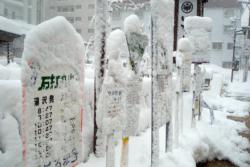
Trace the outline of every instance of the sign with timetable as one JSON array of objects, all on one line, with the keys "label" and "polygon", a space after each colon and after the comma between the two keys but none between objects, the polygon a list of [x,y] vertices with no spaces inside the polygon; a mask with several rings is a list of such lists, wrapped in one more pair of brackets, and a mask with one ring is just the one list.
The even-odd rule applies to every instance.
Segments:
[{"label": "sign with timetable", "polygon": [[[23,159],[25,167],[71,167],[75,166],[81,161],[82,155],[82,135],[83,89],[83,54],[84,52],[82,42],[78,37],[67,21],[60,17],[55,19],[56,21],[49,24],[42,24],[30,34],[28,34],[25,46],[23,59],[22,76],[23,103],[22,124]],[[52,31],[50,26],[56,28]],[[49,31],[39,31],[45,29]],[[46,41],[46,37],[51,40]]]},{"label": "sign with timetable", "polygon": [[102,123],[102,128],[105,135],[109,135],[115,133],[113,132],[121,131],[123,127],[124,115],[123,117],[124,103],[125,96],[124,88],[119,85],[120,84],[112,83],[105,84],[103,86],[103,88],[101,96],[100,103],[101,111],[103,115],[101,116],[103,120]]}]

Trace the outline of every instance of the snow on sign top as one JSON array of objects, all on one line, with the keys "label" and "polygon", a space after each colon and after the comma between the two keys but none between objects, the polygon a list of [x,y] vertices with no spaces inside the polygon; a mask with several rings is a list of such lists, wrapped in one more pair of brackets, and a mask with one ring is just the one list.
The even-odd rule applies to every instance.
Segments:
[{"label": "snow on sign top", "polygon": [[23,96],[22,131],[23,152],[24,166],[35,166],[39,167],[60,166],[73,167],[81,161],[82,148],[81,146],[82,134],[83,91],[83,63],[84,54],[83,41],[80,36],[66,19],[62,17],[57,17],[39,25],[27,34],[25,41],[22,64],[22,78]]},{"label": "snow on sign top", "polygon": [[191,16],[189,17],[187,17],[184,22],[184,26],[186,30],[195,29],[204,29],[209,32],[213,31],[212,30],[212,19],[208,17],[207,17]]},{"label": "snow on sign top", "polygon": [[0,16],[0,30],[1,30],[12,33],[20,35],[26,34],[29,31],[34,27],[36,26],[32,25],[19,21],[7,19],[7,18]]},{"label": "snow on sign top", "polygon": [[140,20],[137,15],[131,14],[133,15],[128,16],[124,21],[124,30],[126,34],[134,32],[136,33],[140,33],[138,34],[142,33],[143,27],[142,29],[142,24]]}]

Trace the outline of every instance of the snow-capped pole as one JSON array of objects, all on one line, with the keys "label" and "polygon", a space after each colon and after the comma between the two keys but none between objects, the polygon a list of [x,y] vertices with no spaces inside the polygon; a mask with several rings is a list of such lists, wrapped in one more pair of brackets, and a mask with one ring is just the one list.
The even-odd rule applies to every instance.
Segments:
[{"label": "snow-capped pole", "polygon": [[125,73],[123,70],[123,65],[120,56],[123,51],[123,44],[126,43],[125,35],[122,31],[118,29],[112,32],[111,32],[107,40],[107,67],[106,72],[102,86],[102,89],[99,97],[97,109],[97,121],[98,131],[97,136],[100,141],[99,150],[102,156],[105,152],[105,145],[106,147],[106,163],[107,167],[115,167],[115,151],[114,153],[115,147],[115,134],[122,132],[126,123],[125,118],[124,111],[125,105],[125,101],[126,93],[125,95],[126,83],[126,79],[124,79]]},{"label": "snow-capped pole", "polygon": [[192,127],[195,127],[195,121],[197,115],[199,121],[201,118],[201,105],[202,91],[203,79],[201,69],[199,65],[210,62],[210,53],[209,53],[211,49],[210,34],[212,30],[212,19],[208,17],[190,16],[185,19],[184,23],[185,27],[186,36],[189,40],[191,43],[193,47],[192,60],[193,65],[194,63],[193,86],[194,87],[193,94],[193,106],[192,123]]},{"label": "snow-capped pole", "polygon": [[124,24],[124,28],[126,36],[126,41],[128,46],[129,56],[129,60],[128,64],[130,73],[127,83],[126,107],[126,118],[127,124],[123,131],[122,147],[121,158],[121,167],[128,167],[129,142],[129,136],[136,136],[139,123],[140,107],[140,101],[142,86],[142,82],[140,70],[141,63],[145,50],[145,49],[148,44],[148,37],[144,34],[141,22],[138,17],[139,16],[134,15],[130,15],[125,19]]}]

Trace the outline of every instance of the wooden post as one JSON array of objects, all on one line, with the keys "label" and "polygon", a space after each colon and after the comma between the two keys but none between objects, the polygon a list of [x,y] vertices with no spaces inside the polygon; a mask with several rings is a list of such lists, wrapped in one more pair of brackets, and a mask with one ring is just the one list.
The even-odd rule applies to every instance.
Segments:
[{"label": "wooden post", "polygon": [[120,166],[123,167],[128,167],[128,160],[129,146],[129,137],[126,137],[122,139],[122,152],[121,156],[122,154],[121,159]]}]

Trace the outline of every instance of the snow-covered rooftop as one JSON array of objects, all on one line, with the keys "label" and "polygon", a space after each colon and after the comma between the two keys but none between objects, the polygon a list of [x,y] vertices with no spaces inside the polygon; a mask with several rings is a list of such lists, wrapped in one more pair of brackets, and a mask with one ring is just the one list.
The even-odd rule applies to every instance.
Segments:
[{"label": "snow-covered rooftop", "polygon": [[34,27],[34,25],[28,24],[21,21],[15,20],[11,20],[4,17],[0,16],[0,30],[8,32],[19,35],[23,35],[25,34]]}]

